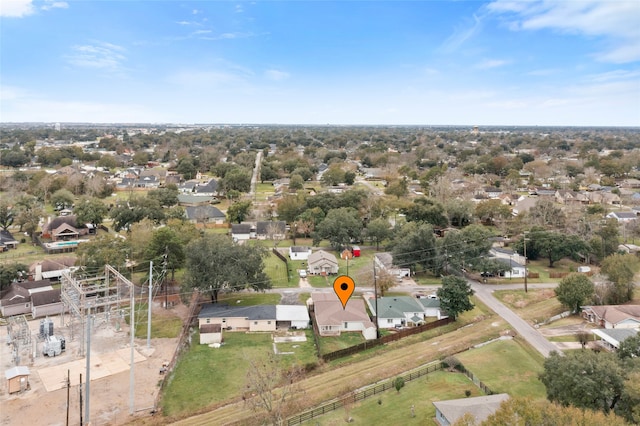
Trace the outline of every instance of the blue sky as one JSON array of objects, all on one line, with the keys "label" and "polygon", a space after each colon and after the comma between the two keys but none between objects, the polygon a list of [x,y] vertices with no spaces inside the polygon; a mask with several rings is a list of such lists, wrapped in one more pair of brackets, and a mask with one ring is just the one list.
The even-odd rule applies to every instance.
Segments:
[{"label": "blue sky", "polygon": [[282,1],[116,1],[0,0],[0,121],[338,124],[552,125],[640,126],[640,0],[486,1]]}]

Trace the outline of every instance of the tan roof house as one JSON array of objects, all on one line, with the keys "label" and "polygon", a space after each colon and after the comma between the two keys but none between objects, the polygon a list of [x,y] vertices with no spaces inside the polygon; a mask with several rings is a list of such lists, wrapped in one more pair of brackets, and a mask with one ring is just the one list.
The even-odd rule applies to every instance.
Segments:
[{"label": "tan roof house", "polygon": [[357,298],[358,299],[351,298],[343,309],[342,304],[334,293],[312,293],[311,297],[313,306],[313,312],[318,329],[321,336],[338,336],[343,332],[350,332],[354,331],[361,332],[366,340],[376,339],[376,330],[374,325],[366,311],[363,299]]},{"label": "tan roof house", "polygon": [[621,328],[640,328],[640,305],[603,305],[599,306],[585,306],[582,313],[583,317],[589,321],[597,324],[606,329]]},{"label": "tan roof house", "polygon": [[323,250],[318,250],[309,255],[307,262],[308,262],[308,269],[311,274],[327,275],[336,274],[338,273],[339,265],[336,256]]}]

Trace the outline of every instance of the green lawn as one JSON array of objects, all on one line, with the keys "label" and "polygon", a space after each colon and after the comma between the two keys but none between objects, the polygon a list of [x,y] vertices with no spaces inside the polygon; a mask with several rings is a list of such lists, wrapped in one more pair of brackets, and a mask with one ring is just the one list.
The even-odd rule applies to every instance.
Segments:
[{"label": "green lawn", "polygon": [[320,349],[322,354],[325,354],[356,345],[365,341],[365,340],[361,332],[342,332],[340,336],[320,337]]},{"label": "green lawn", "polygon": [[538,289],[534,290],[530,290],[526,293],[522,290],[502,290],[493,292],[496,297],[521,317],[533,323],[541,323],[553,316],[561,313],[566,310],[555,297],[555,293],[553,289]]},{"label": "green lawn", "polygon": [[193,344],[179,360],[165,389],[162,401],[162,408],[165,415],[170,416],[189,413],[231,398],[240,396],[244,391],[249,358],[258,358],[265,357],[267,352],[272,350],[270,333],[246,333],[232,332],[224,333],[224,345],[217,349],[211,348],[207,345],[198,345],[199,335],[197,331],[192,337]]},{"label": "green lawn", "polygon": [[271,280],[273,287],[298,287],[298,278],[297,274],[294,274],[295,270],[291,273],[288,273],[285,263],[272,252],[269,252],[268,256],[264,260],[265,272]]},{"label": "green lawn", "polygon": [[513,396],[530,397],[534,399],[542,399],[546,398],[545,386],[538,380],[538,374],[543,371],[543,359],[541,355],[515,340],[501,340],[460,354],[456,356],[467,369],[471,371],[494,392],[499,393],[505,392]]},{"label": "green lawn", "polygon": [[[151,328],[151,338],[177,338],[179,334],[183,324],[182,320],[169,311],[165,311],[160,314],[154,314],[152,311]],[[135,319],[136,323],[135,330],[135,337],[140,338],[147,338],[148,310],[148,304],[136,304]],[[126,314],[125,319],[126,323],[130,324],[130,316]]]},{"label": "green lawn", "polygon": [[[290,342],[276,343],[276,347],[279,353],[281,353],[286,365],[295,363],[301,365],[305,365],[315,363],[317,363],[318,359],[316,354],[314,338],[312,329],[306,329],[305,334],[307,339],[306,342]],[[293,352],[292,354],[288,354],[287,352]]]},{"label": "green lawn", "polygon": [[[353,423],[365,425],[435,425],[435,407],[431,404],[435,401],[464,398],[466,389],[471,391],[471,396],[480,396],[484,394],[463,374],[443,371],[438,371],[409,382],[398,393],[394,388],[357,402],[349,409],[341,408],[330,413],[303,423],[307,425],[334,425],[343,423],[347,417],[352,417]],[[415,417],[411,417],[411,408],[413,404]]]}]

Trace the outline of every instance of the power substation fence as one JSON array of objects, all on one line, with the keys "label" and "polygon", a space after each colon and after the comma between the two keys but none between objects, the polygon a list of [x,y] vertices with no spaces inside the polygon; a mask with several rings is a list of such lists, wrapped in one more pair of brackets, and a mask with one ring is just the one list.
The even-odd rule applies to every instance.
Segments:
[{"label": "power substation fence", "polygon": [[[287,426],[297,425],[309,420],[340,408],[347,404],[359,401],[364,399],[386,391],[395,387],[394,383],[395,377],[372,387],[360,391],[356,391],[341,398],[324,404],[314,409],[286,419]],[[407,382],[418,378],[442,369],[442,363],[436,362],[410,372],[400,376]]]}]

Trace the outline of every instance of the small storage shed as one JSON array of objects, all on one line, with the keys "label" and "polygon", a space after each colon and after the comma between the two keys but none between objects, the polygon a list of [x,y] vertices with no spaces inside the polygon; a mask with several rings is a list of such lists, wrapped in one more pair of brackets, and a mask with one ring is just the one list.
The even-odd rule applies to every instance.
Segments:
[{"label": "small storage shed", "polygon": [[30,374],[29,368],[25,366],[17,366],[9,369],[5,371],[5,376],[7,380],[8,392],[9,394],[19,392],[26,391],[29,387],[29,380],[28,378]]},{"label": "small storage shed", "polygon": [[353,256],[354,257],[360,257],[361,255],[361,250],[359,246],[353,246],[352,250]]}]

